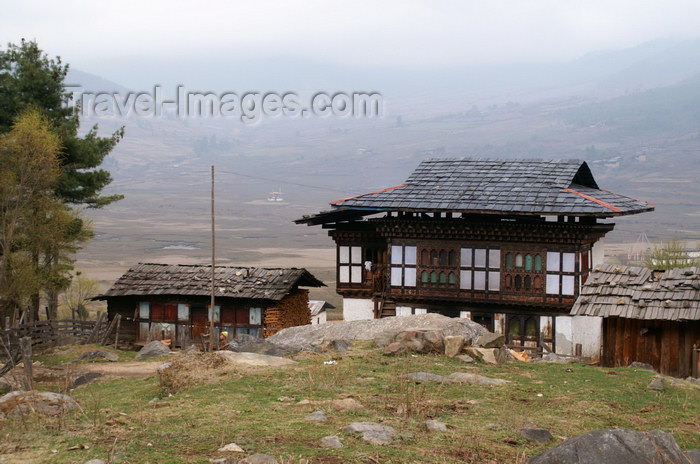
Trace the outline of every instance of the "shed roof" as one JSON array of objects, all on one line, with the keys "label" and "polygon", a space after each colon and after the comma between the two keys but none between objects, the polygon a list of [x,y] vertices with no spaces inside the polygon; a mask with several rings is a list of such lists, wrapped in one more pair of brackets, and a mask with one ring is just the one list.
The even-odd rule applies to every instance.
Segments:
[{"label": "shed roof", "polygon": [[364,211],[364,215],[385,211],[431,212],[436,211],[485,214],[540,215],[570,215],[606,217],[634,214],[655,209],[653,205],[599,188],[586,162],[579,160],[501,159],[451,158],[447,159],[430,159],[423,161],[402,185],[339,200],[331,203],[333,210],[297,220],[297,223],[315,224],[337,220],[354,219],[355,212]]},{"label": "shed roof", "polygon": [[641,267],[609,265],[597,266],[590,275],[571,311],[571,315],[580,315],[652,320],[700,320],[700,279],[698,275],[700,269],[694,267],[670,270],[655,276],[651,270]]},{"label": "shed roof", "polygon": [[[176,265],[145,263],[140,263],[123,274],[108,291],[96,298],[104,300],[111,297],[128,296],[166,295],[207,296],[211,294],[211,265]],[[296,286],[320,287],[325,285],[304,268],[260,268],[216,267],[215,280],[215,297],[280,300]]]}]

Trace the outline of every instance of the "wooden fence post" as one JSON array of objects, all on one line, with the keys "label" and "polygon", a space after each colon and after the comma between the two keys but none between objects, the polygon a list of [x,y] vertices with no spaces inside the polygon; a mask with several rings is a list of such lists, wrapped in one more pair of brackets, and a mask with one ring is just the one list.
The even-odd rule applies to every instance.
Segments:
[{"label": "wooden fence post", "polygon": [[117,323],[115,335],[115,339],[114,348],[117,349],[118,349],[119,330],[120,328],[121,314],[117,314]]},{"label": "wooden fence post", "polygon": [[30,337],[24,337],[20,339],[20,344],[24,366],[25,374],[25,391],[33,391],[32,359],[32,346]]},{"label": "wooden fence post", "polygon": [[104,316],[105,313],[101,312],[98,315],[93,331],[92,331],[87,340],[84,344],[88,344],[97,342],[97,340],[102,323]]}]

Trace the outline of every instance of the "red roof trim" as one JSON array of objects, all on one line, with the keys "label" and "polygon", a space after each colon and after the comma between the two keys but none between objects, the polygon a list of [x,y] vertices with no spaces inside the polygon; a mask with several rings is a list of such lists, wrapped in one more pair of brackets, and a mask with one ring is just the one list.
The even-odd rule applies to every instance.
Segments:
[{"label": "red roof trim", "polygon": [[[657,207],[656,205],[647,201],[639,200],[635,198],[624,195],[618,194],[616,192],[616,195],[624,196],[627,198],[628,198],[632,199],[636,201],[643,202],[655,208]],[[599,189],[602,191],[609,193],[614,193],[604,189]]]},{"label": "red roof trim", "polygon": [[564,190],[582,197],[588,200],[592,201],[609,209],[615,212],[622,212],[622,210],[618,208],[604,202],[600,200],[594,198],[588,195],[586,195],[582,193],[569,188],[564,188]]},{"label": "red roof trim", "polygon": [[409,184],[403,184],[401,185],[395,186],[376,191],[349,197],[334,201],[329,203],[331,205],[335,205],[342,202],[352,199],[361,197],[367,195],[376,194],[385,192],[393,190],[407,186]]}]

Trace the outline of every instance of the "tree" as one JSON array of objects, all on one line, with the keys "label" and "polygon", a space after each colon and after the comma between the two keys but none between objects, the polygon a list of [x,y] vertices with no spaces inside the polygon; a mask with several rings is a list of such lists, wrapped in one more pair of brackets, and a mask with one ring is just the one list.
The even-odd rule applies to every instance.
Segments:
[{"label": "tree", "polygon": [[76,270],[70,285],[62,295],[61,300],[61,306],[71,313],[76,315],[81,319],[88,319],[90,309],[96,308],[99,305],[91,299],[99,293],[99,286],[97,280],[86,277],[80,270]]},{"label": "tree", "polygon": [[696,258],[691,258],[685,246],[679,240],[673,240],[654,247],[654,248],[644,259],[644,265],[648,268],[654,270],[668,270],[676,268],[682,268],[700,265],[700,260]]},{"label": "tree", "polygon": [[60,173],[59,156],[60,139],[51,129],[49,122],[36,111],[28,111],[18,117],[9,133],[0,136],[0,318],[8,315],[17,307],[26,307],[30,298],[40,290],[42,281],[36,261],[31,250],[25,245],[36,232],[36,217],[42,215],[47,229],[59,229],[65,208],[55,194],[53,188]]},{"label": "tree", "polygon": [[[69,67],[63,64],[60,58],[51,59],[41,50],[36,42],[23,40],[20,45],[8,44],[7,51],[0,51],[0,134],[8,132],[18,115],[28,108],[37,109],[49,120],[60,139],[59,174],[53,185],[53,190],[65,205],[80,205],[92,208],[100,208],[122,198],[120,194],[102,195],[102,191],[112,180],[110,173],[100,168],[105,158],[123,137],[123,127],[107,137],[98,137],[98,125],[93,126],[82,138],[78,134],[80,123],[78,113],[69,106],[73,94],[66,91],[64,83]],[[56,317],[58,302],[57,293],[69,286],[72,261],[68,258],[77,248],[79,243],[91,237],[91,229],[75,214],[72,221],[65,222],[64,234],[50,234],[50,241],[42,240],[42,235],[36,235],[27,243],[33,250],[34,265],[44,271],[50,317]],[[38,316],[40,298],[38,293],[31,298],[33,315]],[[55,209],[51,216],[66,216],[68,212],[60,213]],[[42,222],[42,217],[36,217],[38,223]]]}]

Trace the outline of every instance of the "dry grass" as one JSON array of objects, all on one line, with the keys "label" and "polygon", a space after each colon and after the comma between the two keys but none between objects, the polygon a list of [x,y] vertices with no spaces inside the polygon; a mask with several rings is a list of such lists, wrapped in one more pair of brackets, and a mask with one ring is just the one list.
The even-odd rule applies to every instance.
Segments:
[{"label": "dry grass", "polygon": [[240,376],[237,368],[225,357],[215,353],[200,353],[196,352],[179,358],[172,361],[170,367],[159,372],[160,385],[165,394],[173,394],[185,391],[199,386],[217,383],[225,379],[229,380],[234,376]]}]

